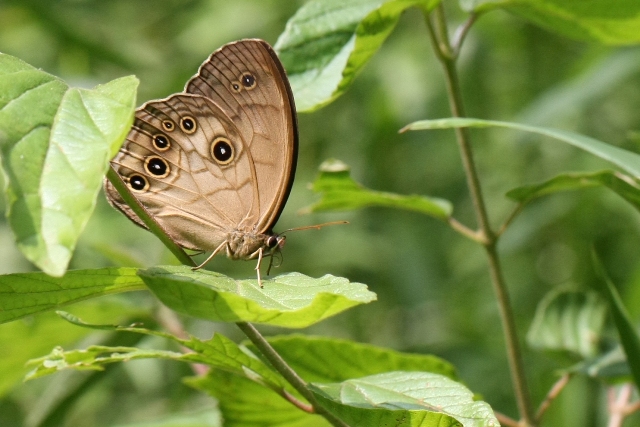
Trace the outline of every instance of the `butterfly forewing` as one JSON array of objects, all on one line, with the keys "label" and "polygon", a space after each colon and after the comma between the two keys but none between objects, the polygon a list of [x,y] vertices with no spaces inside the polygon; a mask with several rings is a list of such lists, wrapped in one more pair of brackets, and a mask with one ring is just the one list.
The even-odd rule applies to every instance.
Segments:
[{"label": "butterfly forewing", "polygon": [[214,53],[200,68],[199,72],[186,85],[185,92],[206,96],[220,106],[234,122],[249,147],[251,159],[257,177],[256,200],[261,217],[258,221],[246,220],[242,225],[260,232],[268,232],[277,220],[285,204],[293,181],[297,156],[297,121],[293,99],[285,72],[275,53],[268,44],[261,40],[244,40],[226,45]]}]

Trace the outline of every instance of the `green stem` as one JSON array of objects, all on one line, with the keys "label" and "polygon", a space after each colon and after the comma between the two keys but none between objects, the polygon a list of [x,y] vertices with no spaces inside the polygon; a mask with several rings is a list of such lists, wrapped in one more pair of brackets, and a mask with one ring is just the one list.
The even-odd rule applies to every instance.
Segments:
[{"label": "green stem", "polygon": [[[514,390],[518,407],[524,426],[530,427],[536,425],[535,417],[528,390],[520,346],[512,308],[506,284],[503,276],[499,258],[496,248],[498,237],[491,228],[472,151],[468,130],[464,128],[456,128],[455,132],[461,155],[463,165],[479,228],[479,233],[483,236],[482,243],[487,255],[491,280],[498,303]],[[443,66],[444,70],[451,112],[454,117],[466,117],[461,90],[456,68],[456,62],[459,45],[453,50],[449,41],[443,7],[441,3],[433,12],[433,21],[430,14],[425,11],[425,17],[429,32],[436,54]]]},{"label": "green stem", "polygon": [[307,384],[282,358],[252,324],[244,322],[238,322],[237,325],[268,360],[271,364],[313,407],[315,412],[322,416],[334,426],[339,427],[349,427],[349,426],[319,405],[318,401],[309,389]]}]

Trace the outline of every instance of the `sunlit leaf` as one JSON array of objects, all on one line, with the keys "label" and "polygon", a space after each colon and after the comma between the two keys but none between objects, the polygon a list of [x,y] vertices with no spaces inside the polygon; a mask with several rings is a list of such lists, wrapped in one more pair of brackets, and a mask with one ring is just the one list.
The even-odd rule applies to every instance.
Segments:
[{"label": "sunlit leaf", "polygon": [[288,22],[284,32],[280,36],[275,47],[287,71],[295,97],[297,109],[301,111],[312,111],[330,102],[342,94],[352,82],[357,74],[378,49],[394,28],[402,12],[411,7],[418,6],[429,11],[438,4],[440,0],[361,0],[353,1],[331,0],[311,0],[301,7]]},{"label": "sunlit leaf", "polygon": [[605,143],[596,139],[568,131],[544,127],[527,125],[509,122],[494,121],[471,118],[447,118],[441,119],[417,121],[406,126],[402,131],[413,130],[442,129],[465,127],[477,127],[481,128],[492,127],[500,127],[529,132],[553,138],[577,147],[614,164],[636,177],[640,177],[640,155]]},{"label": "sunlit leaf", "polygon": [[500,425],[495,417],[491,408],[487,403],[473,400],[473,393],[461,384],[441,375],[422,372],[409,372],[397,371],[329,384],[312,383],[310,388],[323,405],[351,426],[380,426],[384,425],[420,427],[435,426],[496,427]]},{"label": "sunlit leaf", "polygon": [[537,197],[561,191],[575,190],[580,189],[602,186],[609,188],[630,203],[637,209],[640,210],[640,185],[635,180],[628,176],[616,171],[602,171],[593,173],[570,173],[562,174],[544,182],[537,184],[525,186],[510,190],[507,194],[508,197],[521,203],[525,203]]},{"label": "sunlit leaf", "polygon": [[238,280],[210,271],[196,271],[184,266],[164,266],[139,271],[139,274],[147,285],[164,304],[176,311],[195,317],[213,321],[236,322],[253,322],[293,328],[302,328],[339,313],[351,307],[376,300],[375,294],[367,290],[366,285],[350,282],[346,279],[327,275],[316,279],[297,273],[291,273],[275,277],[269,280],[263,280],[263,288],[258,287],[257,279]]},{"label": "sunlit leaf", "polygon": [[75,270],[69,271],[61,278],[52,277],[40,272],[9,274],[0,276],[0,323],[12,321],[26,316],[59,308],[76,302],[109,294],[146,289],[141,279],[136,274],[137,268],[109,268],[86,270]]},{"label": "sunlit leaf", "polygon": [[596,292],[587,292],[563,290],[555,290],[547,294],[537,307],[536,313],[527,337],[528,344],[537,349],[556,352],[566,352],[586,358],[595,356],[599,350],[599,346],[607,313],[607,304]]},{"label": "sunlit leaf", "polygon": [[132,123],[138,80],[133,77],[125,77],[91,89],[71,89],[60,80],[8,55],[0,54],[0,150],[7,188],[6,193],[9,207],[7,215],[19,247],[28,259],[49,274],[56,276],[64,274],[80,234],[94,209],[98,193],[110,159],[117,151]]},{"label": "sunlit leaf", "polygon": [[336,210],[340,211],[358,209],[365,207],[380,206],[415,211],[441,219],[449,218],[453,210],[452,205],[449,201],[441,199],[418,195],[403,195],[371,190],[358,183],[351,178],[348,165],[336,160],[327,160],[320,167],[320,175],[312,185],[313,192],[322,193],[322,199],[314,204],[302,210],[302,213]]},{"label": "sunlit leaf", "polygon": [[578,0],[462,0],[461,3],[467,8],[480,12],[500,8],[514,13],[542,27],[565,36],[580,40],[590,40],[613,45],[628,45],[640,43],[640,3],[635,0],[618,0],[613,2],[606,0],[592,0],[588,1]]}]

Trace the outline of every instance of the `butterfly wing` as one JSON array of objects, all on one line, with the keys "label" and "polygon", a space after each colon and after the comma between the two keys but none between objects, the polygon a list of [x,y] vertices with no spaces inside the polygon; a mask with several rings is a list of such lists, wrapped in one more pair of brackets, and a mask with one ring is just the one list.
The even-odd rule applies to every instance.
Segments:
[{"label": "butterfly wing", "polygon": [[[198,73],[187,85],[185,93],[145,104],[136,113],[134,125],[120,151],[111,163],[143,205],[172,238],[181,246],[192,249],[214,250],[226,240],[229,232],[235,230],[254,233],[267,233],[277,220],[284,206],[292,184],[297,154],[297,124],[292,95],[282,66],[267,43],[256,40],[247,40],[226,45],[217,51],[203,64]],[[124,202],[110,183],[106,182],[105,189],[110,202],[135,222],[142,225],[141,221]]]},{"label": "butterfly wing", "polygon": [[262,40],[250,39],[228,44],[216,51],[201,66],[198,73],[186,85],[185,92],[205,96],[218,105],[236,125],[249,150],[256,175],[256,197],[254,201],[260,217],[249,216],[238,228],[262,233],[269,232],[281,214],[292,186],[297,159],[298,141],[297,119],[293,96],[283,67],[272,48]]}]

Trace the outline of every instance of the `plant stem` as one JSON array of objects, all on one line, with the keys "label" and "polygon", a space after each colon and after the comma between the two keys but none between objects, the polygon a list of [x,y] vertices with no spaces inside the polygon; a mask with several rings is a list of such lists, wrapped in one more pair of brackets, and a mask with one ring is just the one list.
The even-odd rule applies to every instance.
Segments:
[{"label": "plant stem", "polygon": [[[499,308],[513,385],[519,412],[524,426],[536,426],[533,408],[531,402],[525,376],[523,360],[508,291],[502,272],[496,247],[498,238],[491,228],[483,197],[478,174],[473,157],[468,130],[464,128],[456,128],[455,132],[460,151],[464,169],[479,228],[479,232],[483,237],[483,246],[487,255],[491,279]],[[456,56],[459,45],[455,51],[450,45],[442,3],[433,11],[433,17],[425,10],[425,16],[430,36],[437,56],[443,66],[451,112],[454,117],[465,117],[462,94],[456,68]]]},{"label": "plant stem", "polygon": [[250,340],[255,345],[271,364],[313,407],[316,413],[322,416],[334,426],[339,427],[348,427],[348,425],[320,406],[314,395],[309,389],[306,382],[289,366],[261,334],[257,330],[252,324],[244,322],[238,322],[237,325]]}]

